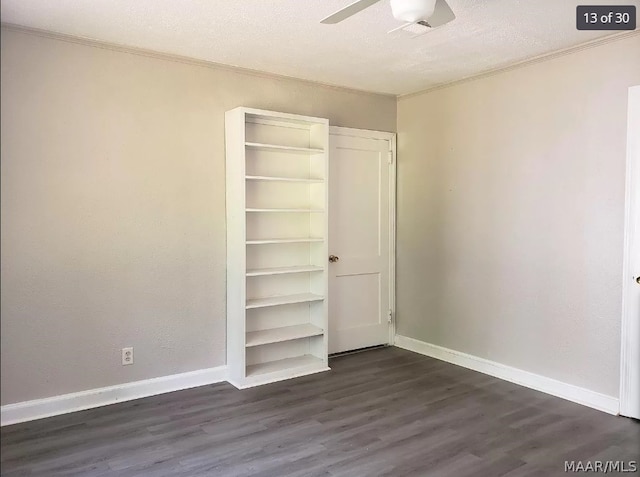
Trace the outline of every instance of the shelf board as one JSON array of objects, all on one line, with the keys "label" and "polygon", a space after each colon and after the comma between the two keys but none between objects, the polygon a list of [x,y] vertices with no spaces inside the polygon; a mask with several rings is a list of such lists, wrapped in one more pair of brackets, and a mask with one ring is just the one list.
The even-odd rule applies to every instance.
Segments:
[{"label": "shelf board", "polygon": [[319,154],[324,153],[324,149],[312,148],[306,148],[269,144],[249,142],[245,142],[245,146],[250,149],[254,150],[265,151],[280,152],[298,154]]},{"label": "shelf board", "polygon": [[306,324],[295,325],[250,332],[246,332],[246,347],[251,347],[280,342],[316,336],[320,336],[324,334],[323,329],[308,323]]},{"label": "shelf board", "polygon": [[275,112],[250,108],[242,108],[246,113],[246,122],[256,124],[262,125],[286,127],[297,126],[308,131],[311,126],[320,125],[326,127],[328,126],[328,120],[323,118],[312,117],[286,113]]},{"label": "shelf board", "polygon": [[276,275],[298,273],[310,272],[323,271],[325,267],[313,265],[304,265],[302,266],[278,267],[271,268],[249,269],[246,270],[246,276],[259,276]]},{"label": "shelf board", "polygon": [[300,243],[310,243],[323,242],[324,240],[323,238],[313,237],[305,237],[301,238],[277,238],[257,239],[247,240],[246,244],[250,245],[265,244],[277,244]]},{"label": "shelf board", "polygon": [[322,183],[325,181],[322,179],[296,178],[290,177],[284,177],[262,176],[258,176],[249,175],[245,176],[246,180],[257,181],[273,181],[284,182],[307,183]]},{"label": "shelf board", "polygon": [[260,308],[283,305],[301,303],[319,301],[323,301],[324,297],[323,296],[310,293],[303,293],[301,294],[278,296],[256,299],[248,299],[246,302],[246,309]]},{"label": "shelf board", "polygon": [[271,213],[321,213],[325,211],[321,209],[314,209],[292,208],[246,208],[246,212],[253,212],[262,213],[262,212]]},{"label": "shelf board", "polygon": [[247,366],[246,371],[246,376],[249,377],[265,374],[290,370],[294,372],[296,368],[319,367],[326,367],[326,364],[321,359],[311,355],[305,355],[301,356],[274,361],[256,364]]}]

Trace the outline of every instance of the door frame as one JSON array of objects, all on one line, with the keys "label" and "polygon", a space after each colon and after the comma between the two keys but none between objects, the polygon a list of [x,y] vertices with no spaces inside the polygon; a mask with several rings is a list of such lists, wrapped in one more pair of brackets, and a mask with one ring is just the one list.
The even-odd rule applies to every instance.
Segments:
[{"label": "door frame", "polygon": [[388,140],[390,149],[389,152],[390,157],[389,172],[389,306],[391,313],[389,330],[388,345],[393,345],[395,337],[396,325],[396,172],[397,164],[396,133],[351,128],[334,126],[329,126],[329,135],[342,136],[346,136],[370,139]]},{"label": "door frame", "polygon": [[619,414],[626,415],[633,409],[632,399],[634,399],[634,384],[638,378],[638,361],[634,362],[633,357],[640,355],[640,336],[633,332],[634,326],[633,320],[638,320],[638,306],[633,304],[633,296],[636,285],[635,281],[637,271],[632,269],[632,251],[634,247],[640,246],[640,237],[635,237],[635,220],[640,220],[640,194],[631,192],[640,188],[640,183],[635,183],[640,175],[640,139],[637,134],[632,134],[631,131],[640,131],[640,85],[629,87],[628,99],[627,144],[626,167],[625,204],[624,252],[623,265],[623,287],[621,337],[620,388],[619,407]]}]

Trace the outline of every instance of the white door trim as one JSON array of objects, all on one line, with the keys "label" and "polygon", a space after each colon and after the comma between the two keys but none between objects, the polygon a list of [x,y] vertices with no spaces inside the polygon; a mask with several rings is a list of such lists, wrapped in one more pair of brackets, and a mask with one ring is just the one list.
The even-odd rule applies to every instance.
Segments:
[{"label": "white door trim", "polygon": [[369,139],[377,139],[389,141],[391,162],[389,166],[389,306],[392,314],[391,321],[389,328],[389,335],[388,344],[393,345],[395,337],[396,323],[396,290],[395,286],[396,280],[396,173],[397,158],[396,151],[396,133],[342,127],[334,126],[330,126],[329,131],[330,135],[357,137]]},{"label": "white door trim", "polygon": [[633,270],[632,255],[632,250],[640,245],[640,237],[634,237],[635,221],[640,215],[640,183],[636,183],[640,174],[640,137],[637,133],[640,129],[640,85],[629,88],[626,175],[625,212],[624,250],[623,269],[623,290],[621,336],[620,396],[620,414],[630,416],[633,408],[637,409],[634,399],[638,399],[637,393],[638,385],[638,363],[637,358],[640,354],[640,335],[633,330],[638,330],[638,323],[633,321],[638,319],[639,308],[634,303],[633,296],[637,284],[633,281],[639,271]]}]

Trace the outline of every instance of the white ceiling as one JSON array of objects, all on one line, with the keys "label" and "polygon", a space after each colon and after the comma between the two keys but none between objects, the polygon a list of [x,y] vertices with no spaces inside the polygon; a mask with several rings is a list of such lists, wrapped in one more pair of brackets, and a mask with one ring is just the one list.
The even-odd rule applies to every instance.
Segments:
[{"label": "white ceiling", "polygon": [[415,39],[404,32],[388,35],[387,31],[399,25],[392,17],[388,0],[382,0],[377,4],[336,25],[319,24],[320,19],[353,1],[345,0],[0,0],[1,18],[3,22],[220,63],[369,91],[393,94],[405,94],[471,76],[556,50],[567,48],[612,33],[577,31],[575,27],[576,4],[633,4],[640,8],[640,0],[447,0],[458,17],[452,22]]}]

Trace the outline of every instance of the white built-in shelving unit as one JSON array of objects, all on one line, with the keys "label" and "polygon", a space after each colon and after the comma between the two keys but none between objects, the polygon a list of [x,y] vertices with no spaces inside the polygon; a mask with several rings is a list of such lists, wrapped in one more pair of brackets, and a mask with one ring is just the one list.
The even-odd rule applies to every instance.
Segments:
[{"label": "white built-in shelving unit", "polygon": [[327,258],[328,254],[327,231],[328,120],[324,119],[240,107],[226,112],[227,295],[227,364],[230,382],[240,389],[317,372],[328,370],[327,341]]}]

